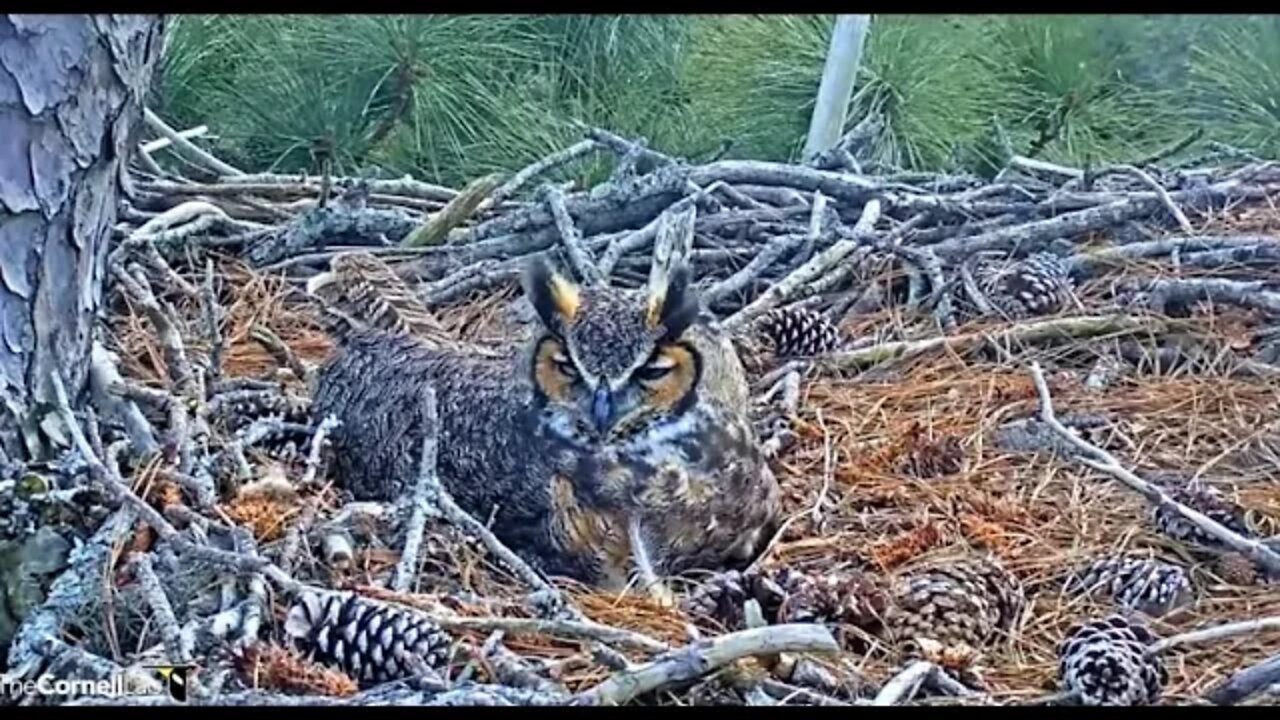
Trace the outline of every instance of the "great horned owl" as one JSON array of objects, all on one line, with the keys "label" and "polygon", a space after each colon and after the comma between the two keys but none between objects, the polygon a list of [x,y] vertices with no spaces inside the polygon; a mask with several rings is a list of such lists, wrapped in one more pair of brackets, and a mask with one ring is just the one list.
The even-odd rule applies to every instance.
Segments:
[{"label": "great horned owl", "polygon": [[748,415],[748,385],[732,344],[694,295],[687,266],[678,266],[640,290],[578,285],[539,261],[527,270],[522,284],[540,322],[531,342],[493,357],[369,325],[346,325],[338,335],[338,351],[319,374],[313,406],[317,418],[333,414],[343,423],[335,435],[337,481],[360,499],[390,499],[411,492],[420,453],[422,387],[434,387],[439,405],[438,473],[459,506],[490,525],[504,543],[549,575],[565,576],[609,588],[621,588],[636,570],[646,575],[744,564],[753,559],[776,529],[780,512],[780,489],[759,448]]}]

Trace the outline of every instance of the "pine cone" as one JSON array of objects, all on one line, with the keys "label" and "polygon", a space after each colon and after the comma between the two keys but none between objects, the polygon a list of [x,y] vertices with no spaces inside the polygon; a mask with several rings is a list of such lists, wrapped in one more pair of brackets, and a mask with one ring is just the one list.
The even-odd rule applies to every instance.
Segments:
[{"label": "pine cone", "polygon": [[1070,301],[1072,285],[1067,265],[1056,256],[1046,253],[1037,253],[1023,260],[1003,265],[992,264],[981,266],[978,270],[976,280],[980,289],[996,310],[1010,319],[1021,319],[1054,313],[1064,308]]},{"label": "pine cone", "polygon": [[1147,657],[1144,650],[1157,639],[1145,625],[1118,615],[1074,626],[1068,631],[1068,636],[1059,647],[1059,679],[1063,690],[1076,693],[1082,704],[1089,706],[1117,706],[1148,705],[1157,701],[1168,679],[1168,674],[1159,656]]},{"label": "pine cone", "polygon": [[893,637],[900,643],[923,639],[941,643],[944,648],[967,647],[977,649],[993,641],[999,632],[1012,628],[1025,606],[1025,596],[1019,581],[994,562],[982,560],[968,560],[946,567],[933,568],[905,578],[895,587],[893,604],[888,619]]},{"label": "pine cone", "polygon": [[[1254,537],[1246,523],[1244,509],[1224,496],[1214,488],[1203,483],[1196,483],[1165,488],[1172,499],[1207,516],[1227,528],[1247,538]],[[1214,549],[1223,547],[1221,542],[1173,511],[1158,507],[1153,510],[1152,517],[1158,531],[1178,541],[1203,548]]]},{"label": "pine cone", "polygon": [[850,625],[871,633],[879,629],[887,604],[887,596],[870,577],[859,572],[835,572],[815,576],[785,568],[763,571],[740,572],[728,571],[717,574],[693,592],[684,602],[683,607],[689,614],[712,619],[731,630],[744,628],[743,605],[752,598],[758,602],[765,619],[771,623],[814,623]]},{"label": "pine cone", "polygon": [[778,609],[777,620],[781,623],[804,622],[848,625],[872,632],[878,629],[888,606],[887,594],[868,576],[857,571],[850,573],[829,573],[813,577],[793,573],[788,593]]},{"label": "pine cone", "polygon": [[307,659],[337,667],[362,683],[381,683],[413,675],[419,661],[431,668],[439,668],[447,659],[451,638],[427,617],[410,609],[395,607],[346,592],[324,593],[304,592],[290,609],[285,624],[285,632]]},{"label": "pine cone", "polygon": [[965,454],[959,438],[953,435],[946,435],[933,439],[927,438],[923,428],[917,424],[912,426],[906,439],[906,451],[899,461],[897,470],[902,474],[921,479],[927,479],[954,474],[963,470]]},{"label": "pine cone", "polygon": [[1221,554],[1214,562],[1213,571],[1224,581],[1235,586],[1247,586],[1252,585],[1258,581],[1260,577],[1259,569],[1256,563],[1246,555],[1236,552],[1229,552]]},{"label": "pine cone", "polygon": [[739,629],[744,626],[743,608],[751,588],[750,579],[737,570],[729,570],[715,575],[699,586],[682,601],[682,610],[689,615],[710,619],[730,630]]},{"label": "pine cone", "polygon": [[768,312],[758,323],[756,331],[771,344],[776,356],[781,357],[819,355],[836,349],[840,343],[839,331],[834,325],[819,313],[805,308],[779,308]]},{"label": "pine cone", "polygon": [[1066,588],[1068,592],[1087,595],[1102,594],[1111,598],[1122,607],[1134,609],[1154,617],[1165,614],[1191,600],[1192,587],[1186,573],[1181,567],[1155,560],[1135,557],[1110,556],[1098,559],[1067,579]]}]

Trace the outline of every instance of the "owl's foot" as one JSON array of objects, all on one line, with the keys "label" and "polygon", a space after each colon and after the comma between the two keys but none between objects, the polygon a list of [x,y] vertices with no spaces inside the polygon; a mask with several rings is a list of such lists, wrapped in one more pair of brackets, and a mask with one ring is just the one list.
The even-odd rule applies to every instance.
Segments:
[{"label": "owl's foot", "polygon": [[665,609],[669,609],[677,607],[678,603],[678,599],[675,594],[666,584],[659,581],[649,586],[648,591],[652,599],[661,607]]},{"label": "owl's foot", "polygon": [[631,545],[632,557],[639,580],[645,587],[651,597],[664,607],[675,607],[677,603],[675,596],[657,576],[650,558],[648,546],[638,517],[633,516],[628,519],[628,537]]}]

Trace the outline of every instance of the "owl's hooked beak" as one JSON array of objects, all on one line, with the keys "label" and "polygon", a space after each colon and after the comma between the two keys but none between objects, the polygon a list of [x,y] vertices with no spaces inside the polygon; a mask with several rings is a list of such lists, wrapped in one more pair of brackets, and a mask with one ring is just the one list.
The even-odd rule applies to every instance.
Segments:
[{"label": "owl's hooked beak", "polygon": [[598,431],[603,434],[612,423],[614,414],[613,400],[609,389],[606,385],[602,385],[595,390],[592,400],[592,417]]}]

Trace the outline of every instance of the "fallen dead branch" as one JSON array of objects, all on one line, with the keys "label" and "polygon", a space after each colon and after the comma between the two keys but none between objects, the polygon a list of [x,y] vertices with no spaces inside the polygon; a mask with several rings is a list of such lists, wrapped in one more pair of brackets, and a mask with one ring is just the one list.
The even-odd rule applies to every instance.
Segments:
[{"label": "fallen dead branch", "polygon": [[1275,655],[1255,665],[1242,670],[1228,678],[1205,694],[1204,698],[1215,705],[1234,705],[1280,681],[1280,655]]},{"label": "fallen dead branch", "polygon": [[856,350],[832,353],[816,361],[819,368],[825,371],[861,369],[893,360],[906,359],[939,349],[957,352],[985,343],[1015,344],[1031,344],[1069,339],[1144,333],[1161,333],[1168,325],[1168,321],[1154,316],[1111,315],[1107,316],[1082,316],[1055,318],[1015,325],[990,333],[976,332],[930,338],[925,340],[884,343]]},{"label": "fallen dead branch", "polygon": [[636,697],[669,685],[695,679],[743,658],[789,652],[834,652],[838,646],[828,630],[816,625],[781,625],[772,627],[746,630],[690,645],[644,665],[617,673],[601,684],[575,696],[573,705],[621,705]]},{"label": "fallen dead branch", "polygon": [[1271,617],[1226,624],[1173,636],[1159,641],[1148,648],[1146,653],[1153,655],[1164,653],[1181,646],[1200,643],[1212,642],[1224,639],[1274,630],[1280,630],[1280,617]]}]

